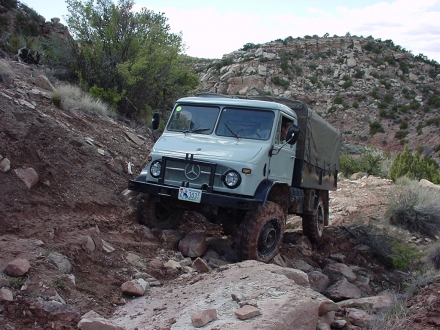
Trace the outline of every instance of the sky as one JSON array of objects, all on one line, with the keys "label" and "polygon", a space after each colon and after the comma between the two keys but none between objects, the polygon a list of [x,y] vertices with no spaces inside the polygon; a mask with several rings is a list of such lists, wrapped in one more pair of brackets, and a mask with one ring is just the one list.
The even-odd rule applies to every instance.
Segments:
[{"label": "sky", "polygon": [[[352,35],[367,37],[372,35],[375,39],[390,40],[416,55],[421,53],[440,63],[440,0],[402,0],[388,1],[366,0],[311,0],[307,1],[291,0],[223,0],[217,1],[195,0],[135,0],[134,10],[139,10],[144,7],[157,13],[164,13],[172,33],[182,33],[182,38],[186,48],[185,53],[192,57],[221,59],[223,55],[238,50],[248,43],[260,44],[291,36],[292,38],[317,35],[321,37],[325,34],[343,36],[348,32]],[[68,13],[65,1],[41,0],[23,0],[24,3],[48,20],[53,17],[59,17],[64,24]]]}]

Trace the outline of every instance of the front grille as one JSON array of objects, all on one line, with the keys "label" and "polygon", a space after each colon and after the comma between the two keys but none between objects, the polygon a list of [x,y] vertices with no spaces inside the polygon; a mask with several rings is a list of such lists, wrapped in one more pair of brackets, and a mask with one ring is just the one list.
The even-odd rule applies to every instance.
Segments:
[{"label": "front grille", "polygon": [[190,188],[202,189],[200,188],[209,186],[212,181],[214,188],[219,188],[224,186],[221,180],[222,175],[226,172],[227,168],[223,166],[212,163],[197,161],[189,158],[185,159],[180,159],[165,157],[163,157],[162,162],[164,169],[162,178],[164,185],[181,186],[184,181]]}]

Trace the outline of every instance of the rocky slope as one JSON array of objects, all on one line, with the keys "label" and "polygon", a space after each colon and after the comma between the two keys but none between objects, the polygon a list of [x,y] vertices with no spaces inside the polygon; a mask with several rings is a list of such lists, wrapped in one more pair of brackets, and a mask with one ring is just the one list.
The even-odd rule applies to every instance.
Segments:
[{"label": "rocky slope", "polygon": [[[136,197],[126,191],[127,179],[134,178],[143,166],[152,142],[149,130],[142,126],[128,125],[108,117],[87,114],[79,109],[66,112],[54,106],[50,100],[51,86],[45,78],[42,68],[1,60],[2,78],[0,85],[0,156],[0,183],[2,194],[0,201],[0,325],[5,329],[92,329],[106,325],[111,329],[190,329],[212,318],[214,308],[216,317],[206,328],[255,328],[254,324],[276,325],[277,330],[293,323],[303,324],[300,329],[331,328],[360,329],[393,304],[389,292],[399,291],[402,282],[409,274],[388,270],[343,227],[362,216],[373,222],[382,217],[392,185],[389,181],[370,177],[357,180],[341,180],[341,189],[332,195],[332,221],[335,225],[326,232],[325,244],[314,250],[295,224],[295,218],[290,219],[290,228],[279,254],[271,266],[253,262],[235,263],[231,240],[221,235],[221,229],[207,222],[196,214],[188,212],[177,231],[164,231],[139,225],[135,213]],[[413,306],[433,306],[424,314],[417,309],[416,321],[408,320],[415,330],[436,328],[439,283],[432,283],[432,294],[419,297]],[[190,255],[182,246],[182,237],[198,252]],[[194,241],[188,233],[206,233]],[[419,239],[421,248],[426,242]],[[361,198],[351,199],[355,194]]]},{"label": "rocky slope", "polygon": [[[381,150],[395,152],[401,150],[406,142],[412,150],[417,150],[426,156],[432,156],[440,165],[440,65],[422,55],[416,56],[396,45],[390,40],[382,41],[369,38],[351,36],[339,37],[335,36],[324,38],[289,38],[259,45],[247,44],[243,49],[225,55],[214,63],[206,62],[197,65],[203,91],[234,95],[272,95],[302,100],[342,132],[346,144],[350,146],[359,145],[375,146]],[[370,135],[370,123],[377,122],[381,125],[383,132]]]}]

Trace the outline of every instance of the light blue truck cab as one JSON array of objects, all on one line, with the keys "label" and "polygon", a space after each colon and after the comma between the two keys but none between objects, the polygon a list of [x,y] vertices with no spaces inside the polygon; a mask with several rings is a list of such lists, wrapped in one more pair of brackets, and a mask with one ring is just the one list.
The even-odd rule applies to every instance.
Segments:
[{"label": "light blue truck cab", "polygon": [[340,133],[301,102],[286,99],[265,97],[234,97],[215,94],[203,94],[196,97],[188,97],[177,100],[163,133],[150,152],[147,164],[136,180],[129,181],[129,189],[142,193],[138,209],[140,221],[145,224],[162,228],[170,228],[176,225],[186,209],[196,211],[204,215],[208,220],[222,224],[225,232],[237,236],[237,251],[242,259],[253,259],[269,262],[276,254],[284,232],[287,213],[302,215],[304,232],[314,242],[318,241],[328,220],[328,191],[336,189],[339,163]]}]

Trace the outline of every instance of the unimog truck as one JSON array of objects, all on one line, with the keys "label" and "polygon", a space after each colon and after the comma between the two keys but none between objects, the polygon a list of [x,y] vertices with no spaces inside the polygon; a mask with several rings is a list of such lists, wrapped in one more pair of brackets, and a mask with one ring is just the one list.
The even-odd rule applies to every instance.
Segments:
[{"label": "unimog truck", "polygon": [[[275,256],[282,241],[288,214],[295,214],[302,217],[303,232],[314,243],[319,242],[325,228],[329,223],[329,191],[337,189],[341,133],[300,101],[266,96],[227,96],[218,94],[204,93],[194,97],[187,97],[177,100],[162,135],[156,142],[147,158],[147,164],[136,180],[130,180],[129,189],[140,193],[138,201],[139,222],[148,226],[169,229],[177,225],[185,210],[197,211],[209,221],[223,225],[224,234],[235,236],[236,249],[240,258],[269,262]],[[153,120],[153,129],[157,129],[159,123],[157,114]]]}]

